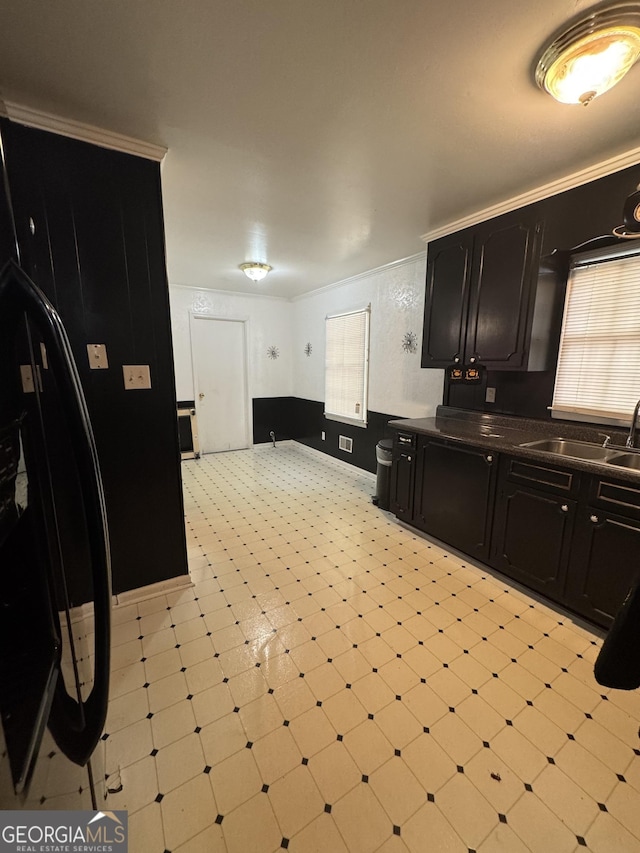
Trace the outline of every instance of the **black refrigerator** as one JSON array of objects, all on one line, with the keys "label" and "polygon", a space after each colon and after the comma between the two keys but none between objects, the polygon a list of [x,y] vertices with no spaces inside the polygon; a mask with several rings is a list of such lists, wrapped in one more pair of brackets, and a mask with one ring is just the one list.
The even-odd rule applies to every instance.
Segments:
[{"label": "black refrigerator", "polygon": [[[55,307],[12,259],[0,272],[0,808],[53,809],[104,808],[105,782],[101,739],[107,711],[109,679],[111,585],[109,539],[102,482],[90,419],[67,334]],[[72,608],[69,601],[84,602]]]}]

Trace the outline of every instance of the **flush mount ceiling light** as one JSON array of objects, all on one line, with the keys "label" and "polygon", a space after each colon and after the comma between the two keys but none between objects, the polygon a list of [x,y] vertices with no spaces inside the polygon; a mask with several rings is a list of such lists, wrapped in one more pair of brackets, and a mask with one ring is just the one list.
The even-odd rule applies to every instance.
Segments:
[{"label": "flush mount ceiling light", "polygon": [[536,67],[535,78],[538,85],[561,103],[587,105],[596,97],[607,91],[620,81],[640,57],[640,4],[618,4],[602,8],[579,20],[559,35],[544,49]]},{"label": "flush mount ceiling light", "polygon": [[248,262],[240,265],[240,268],[248,278],[255,282],[262,281],[272,269],[271,265],[255,262]]}]

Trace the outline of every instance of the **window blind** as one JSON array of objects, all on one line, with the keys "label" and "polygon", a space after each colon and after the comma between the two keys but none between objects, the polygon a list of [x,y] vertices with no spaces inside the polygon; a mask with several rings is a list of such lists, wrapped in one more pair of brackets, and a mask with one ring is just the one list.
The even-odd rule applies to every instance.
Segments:
[{"label": "window blind", "polygon": [[327,317],[326,324],[325,401],[325,416],[342,421],[363,425],[367,423],[367,402],[369,347],[369,328],[370,306],[365,309]]},{"label": "window blind", "polygon": [[569,275],[561,340],[552,407],[553,417],[607,423],[629,423],[634,406],[640,395],[640,248],[620,254],[592,253],[573,263]]}]

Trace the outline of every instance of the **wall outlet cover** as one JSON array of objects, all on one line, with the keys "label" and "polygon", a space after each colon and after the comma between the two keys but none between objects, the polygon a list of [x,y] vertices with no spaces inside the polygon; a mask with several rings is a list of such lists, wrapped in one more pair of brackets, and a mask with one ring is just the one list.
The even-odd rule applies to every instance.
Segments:
[{"label": "wall outlet cover", "polygon": [[89,365],[91,369],[108,369],[108,360],[105,344],[87,344],[87,349]]},{"label": "wall outlet cover", "polygon": [[495,403],[496,395],[496,387],[486,387],[485,401],[489,403]]},{"label": "wall outlet cover", "polygon": [[321,433],[321,440],[324,441],[326,440],[326,433],[327,432],[323,431]]},{"label": "wall outlet cover", "polygon": [[126,390],[147,389],[151,389],[150,369],[149,365],[123,365],[124,385]]}]

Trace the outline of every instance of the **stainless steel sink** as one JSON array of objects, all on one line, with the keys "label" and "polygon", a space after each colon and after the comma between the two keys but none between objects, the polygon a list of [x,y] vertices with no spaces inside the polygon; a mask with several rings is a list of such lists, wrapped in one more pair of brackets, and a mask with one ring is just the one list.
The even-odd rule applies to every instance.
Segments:
[{"label": "stainless steel sink", "polygon": [[636,470],[640,470],[640,454],[632,453],[618,453],[614,459],[607,460],[609,464]]},{"label": "stainless steel sink", "polygon": [[[620,456],[620,452],[596,444],[574,440],[558,438],[539,440],[522,444],[520,446],[569,457],[600,462],[609,462]],[[632,454],[623,454],[627,456]]]}]

